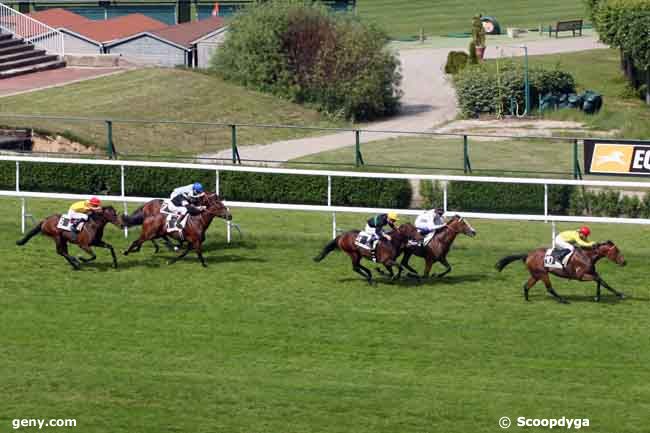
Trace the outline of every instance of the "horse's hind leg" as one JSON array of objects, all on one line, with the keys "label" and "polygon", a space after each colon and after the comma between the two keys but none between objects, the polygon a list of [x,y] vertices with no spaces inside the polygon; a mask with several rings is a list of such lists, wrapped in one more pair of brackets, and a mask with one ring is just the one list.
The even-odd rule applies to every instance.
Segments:
[{"label": "horse's hind leg", "polygon": [[529,290],[535,285],[538,280],[532,276],[524,283],[523,287],[524,295],[526,301],[529,301]]},{"label": "horse's hind leg", "polygon": [[187,248],[179,255],[169,260],[168,264],[173,264],[177,261],[183,258],[189,253],[192,248],[192,244],[188,244]]},{"label": "horse's hind leg", "polygon": [[359,274],[366,279],[369,284],[372,284],[372,276],[371,271],[360,264],[361,260],[361,256],[358,254],[352,255],[352,262],[353,270]]},{"label": "horse's hind leg", "polygon": [[81,256],[77,257],[80,261],[84,263],[88,263],[95,260],[96,259],[96,255],[95,254],[89,246],[86,246],[78,245],[80,249],[81,249],[91,256],[89,257],[91,258],[85,258]]},{"label": "horse's hind leg", "polygon": [[449,273],[452,269],[451,265],[447,262],[446,258],[442,258],[438,261],[447,269],[441,273],[437,275],[438,278],[442,277]]},{"label": "horse's hind leg", "polygon": [[75,270],[80,270],[80,265],[79,261],[69,255],[66,241],[60,238],[55,238],[57,253],[65,258],[68,262],[73,268]]},{"label": "horse's hind leg", "polygon": [[548,292],[559,302],[561,303],[568,304],[569,302],[564,298],[559,295],[552,286],[550,280],[549,276],[550,275],[546,274],[540,278],[544,283]]}]

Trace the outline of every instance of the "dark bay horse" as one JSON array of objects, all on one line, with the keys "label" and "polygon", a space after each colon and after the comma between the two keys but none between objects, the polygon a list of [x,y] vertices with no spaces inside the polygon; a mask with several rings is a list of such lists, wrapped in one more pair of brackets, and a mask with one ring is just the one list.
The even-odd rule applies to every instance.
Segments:
[{"label": "dark bay horse", "polygon": [[[397,277],[393,272],[392,266],[397,265],[401,270],[401,266],[396,260],[410,240],[418,241],[422,240],[422,236],[412,224],[407,223],[401,225],[395,230],[387,234],[392,238],[390,240],[384,239],[380,240],[376,248],[376,262],[384,265],[393,279]],[[371,254],[370,250],[356,246],[354,241],[359,233],[358,230],[350,231],[338,236],[327,244],[323,249],[319,255],[314,258],[314,261],[319,262],[323,260],[329,253],[339,248],[351,257],[353,270],[361,275],[367,280],[369,284],[372,284],[372,272],[361,264],[361,258],[370,258]]]},{"label": "dark bay horse", "polygon": [[[164,201],[161,199],[154,199],[137,208],[131,215],[124,214],[122,217],[124,227],[130,227],[142,225],[145,219],[152,216],[160,214],[161,209]],[[178,251],[180,246],[173,245],[167,236],[161,236],[168,249],[175,251]],[[159,247],[154,238],[151,241],[155,249],[155,253],[159,253]]]},{"label": "dark bay horse", "polygon": [[[449,220],[447,224],[438,231],[430,242],[425,246],[409,246],[405,249],[401,264],[405,268],[409,271],[417,275],[417,271],[407,263],[412,255],[425,258],[425,268],[423,274],[423,278],[428,278],[433,264],[438,261],[447,269],[438,275],[431,275],[434,277],[442,277],[450,272],[452,268],[446,258],[449,251],[457,235],[461,233],[470,237],[476,236],[476,232],[470,224],[463,218],[456,214]],[[401,267],[397,277],[401,274]]]},{"label": "dark bay horse", "polygon": [[146,217],[143,221],[143,226],[140,237],[132,243],[123,255],[139,251],[143,243],[147,241],[168,236],[180,241],[187,241],[188,243],[184,252],[170,261],[170,264],[186,256],[191,249],[195,250],[200,261],[203,266],[207,266],[202,254],[202,244],[205,239],[205,234],[214,217],[219,217],[230,221],[232,217],[228,208],[224,205],[219,197],[215,194],[205,195],[204,202],[206,208],[204,211],[194,215],[189,214],[187,222],[182,232],[182,235],[178,232],[167,233],[167,228],[166,215],[159,213]]},{"label": "dark bay horse", "polygon": [[611,241],[605,241],[594,245],[591,249],[581,249],[577,248],[564,269],[548,269],[544,267],[544,259],[546,248],[539,248],[525,254],[507,256],[499,260],[496,264],[496,269],[500,271],[511,262],[518,260],[524,261],[530,274],[530,278],[523,285],[525,299],[528,300],[529,291],[537,281],[542,280],[548,292],[557,300],[562,303],[568,303],[564,298],[557,294],[550,282],[549,273],[563,278],[581,281],[595,281],[597,285],[596,301],[600,301],[601,293],[601,286],[603,286],[620,298],[624,299],[624,294],[609,286],[600,276],[595,269],[595,265],[601,258],[605,258],[621,266],[625,266],[626,262],[618,247]]},{"label": "dark bay horse", "polygon": [[[96,256],[90,247],[94,246],[109,249],[111,253],[113,261],[113,267],[117,268],[117,260],[113,247],[102,240],[104,229],[107,223],[111,223],[119,227],[122,225],[121,220],[114,208],[110,206],[102,208],[101,212],[94,212],[90,214],[81,231],[74,240],[71,232],[58,229],[57,225],[59,221],[60,214],[51,215],[40,222],[20,240],[15,243],[20,246],[25,245],[30,239],[39,233],[42,233],[54,239],[56,246],[57,253],[65,258],[75,271],[80,269],[80,265],[79,261],[86,263],[95,260]],[[69,255],[67,244],[69,243],[76,244],[83,250],[89,254],[90,258],[79,257],[78,259]]]}]

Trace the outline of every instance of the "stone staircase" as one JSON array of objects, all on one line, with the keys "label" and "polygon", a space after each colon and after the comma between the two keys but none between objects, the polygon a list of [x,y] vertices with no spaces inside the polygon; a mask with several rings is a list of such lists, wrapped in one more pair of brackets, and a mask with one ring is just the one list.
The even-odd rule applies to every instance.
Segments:
[{"label": "stone staircase", "polygon": [[0,79],[8,78],[20,75],[52,69],[65,67],[65,62],[56,55],[47,54],[44,50],[37,49],[32,45],[25,42],[21,39],[14,38],[13,35],[6,33],[0,33]]}]

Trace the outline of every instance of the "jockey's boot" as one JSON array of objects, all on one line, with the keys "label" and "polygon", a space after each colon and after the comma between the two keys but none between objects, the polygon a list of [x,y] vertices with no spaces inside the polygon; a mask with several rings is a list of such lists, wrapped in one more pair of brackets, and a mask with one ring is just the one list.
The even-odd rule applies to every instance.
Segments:
[{"label": "jockey's boot", "polygon": [[74,242],[76,242],[78,238],[78,233],[79,233],[76,222],[75,223],[71,225],[70,230],[71,236],[71,240]]}]

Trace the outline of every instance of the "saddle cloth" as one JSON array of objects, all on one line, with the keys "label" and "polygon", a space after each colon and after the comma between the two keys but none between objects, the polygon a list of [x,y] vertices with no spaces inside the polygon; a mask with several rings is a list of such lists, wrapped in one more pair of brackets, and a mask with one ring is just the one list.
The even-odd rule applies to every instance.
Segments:
[{"label": "saddle cloth", "polygon": [[[65,231],[72,231],[73,224],[73,220],[66,214],[62,215],[61,216],[57,224],[57,229],[59,229]],[[77,231],[81,231],[83,228],[84,223],[82,222],[77,225]]]},{"label": "saddle cloth", "polygon": [[553,254],[554,248],[550,248],[546,250],[544,257],[544,267],[550,269],[563,269],[567,264],[572,254],[570,253],[566,254],[561,262],[557,261],[555,256]]},{"label": "saddle cloth", "polygon": [[372,235],[362,231],[362,232],[359,233],[355,239],[355,245],[359,247],[367,250],[371,250],[373,249],[373,245],[371,245],[371,243]]},{"label": "saddle cloth", "polygon": [[423,241],[423,246],[427,246],[429,243],[433,238],[436,232],[434,231],[426,235]]},{"label": "saddle cloth", "polygon": [[[187,215],[183,216],[182,217],[176,214],[172,213],[167,213],[166,222],[166,229],[167,233],[176,232],[182,232],[188,220]],[[178,222],[179,217],[180,219],[181,217],[180,224]]]}]

